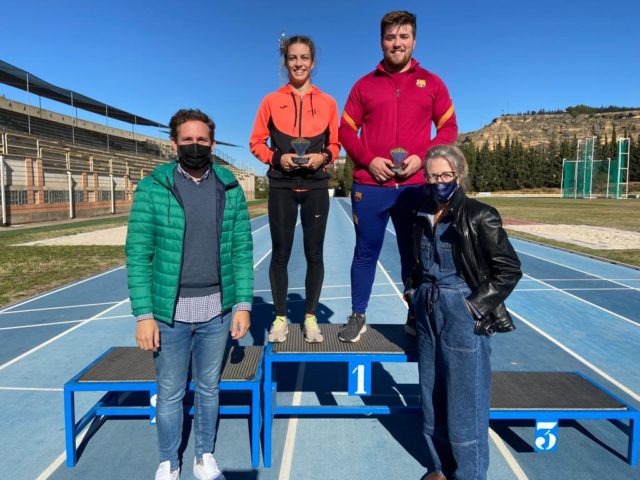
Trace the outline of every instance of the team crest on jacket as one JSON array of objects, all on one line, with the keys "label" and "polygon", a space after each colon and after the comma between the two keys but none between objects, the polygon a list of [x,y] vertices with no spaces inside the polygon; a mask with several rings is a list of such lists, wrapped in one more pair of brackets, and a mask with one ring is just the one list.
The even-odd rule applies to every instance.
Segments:
[{"label": "team crest on jacket", "polygon": [[426,86],[426,80],[422,79],[417,79],[416,82],[416,86],[420,88],[425,88]]},{"label": "team crest on jacket", "polygon": [[354,197],[355,201],[358,202],[362,200],[362,192],[355,192]]}]

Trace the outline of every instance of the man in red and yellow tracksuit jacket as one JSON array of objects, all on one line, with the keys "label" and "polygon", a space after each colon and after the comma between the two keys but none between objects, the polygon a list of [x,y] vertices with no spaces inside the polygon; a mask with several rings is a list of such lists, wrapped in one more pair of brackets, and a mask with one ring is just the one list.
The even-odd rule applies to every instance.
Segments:
[{"label": "man in red and yellow tracksuit jacket", "polygon": [[[381,25],[381,44],[384,57],[375,70],[358,80],[351,90],[343,112],[339,129],[340,142],[354,163],[352,206],[356,237],[356,243],[351,270],[352,315],[338,337],[344,341],[358,341],[360,334],[366,330],[364,316],[371,293],[377,262],[382,246],[389,217],[393,220],[401,261],[401,275],[403,282],[408,278],[413,262],[410,237],[412,213],[420,205],[424,192],[424,157],[431,146],[453,143],[457,136],[457,124],[453,104],[446,86],[439,77],[423,68],[412,58],[416,29],[415,16],[406,12],[391,12],[383,17]],[[393,163],[391,151],[399,148],[406,151],[406,157],[399,168]],[[415,333],[415,327],[408,322],[408,332]],[[436,136],[432,139],[432,122],[436,128]]]},{"label": "man in red and yellow tracksuit jacket", "polygon": [[[413,176],[399,178],[395,176],[380,181],[372,176],[368,168],[374,158],[379,157],[391,159],[390,151],[398,146],[408,151],[408,156],[415,154],[423,161],[428,150],[435,145],[453,143],[457,137],[457,127],[454,107],[445,84],[439,77],[421,67],[415,59],[411,59],[410,68],[401,74],[392,74],[386,71],[381,61],[375,70],[358,80],[351,91],[343,112],[339,131],[340,141],[354,163],[354,184],[394,187],[400,185],[424,185],[424,169],[420,168]],[[432,122],[436,128],[436,137],[431,139]]]}]

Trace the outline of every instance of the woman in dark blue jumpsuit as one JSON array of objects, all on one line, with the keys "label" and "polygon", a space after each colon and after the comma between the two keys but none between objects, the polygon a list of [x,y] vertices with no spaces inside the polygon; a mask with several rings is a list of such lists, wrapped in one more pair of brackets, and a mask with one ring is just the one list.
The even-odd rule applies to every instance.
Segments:
[{"label": "woman in dark blue jumpsuit", "polygon": [[496,307],[503,309],[506,316],[496,328],[500,331],[508,331],[514,328],[503,303],[521,276],[519,261],[502,227],[500,218],[495,209],[466,197],[462,185],[468,170],[464,155],[456,146],[437,146],[430,150],[425,165],[429,197],[420,208],[415,220],[414,241],[416,264],[412,284],[408,285],[406,296],[415,310],[417,323],[421,402],[424,418],[423,429],[431,462],[430,471],[423,479],[433,480],[450,479],[479,480],[486,479],[489,461],[488,432],[491,385],[490,336]]}]

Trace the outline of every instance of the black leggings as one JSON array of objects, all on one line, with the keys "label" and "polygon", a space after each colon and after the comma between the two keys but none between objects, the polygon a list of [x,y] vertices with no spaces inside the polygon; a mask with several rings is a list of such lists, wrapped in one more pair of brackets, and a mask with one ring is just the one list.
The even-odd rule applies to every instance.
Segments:
[{"label": "black leggings", "polygon": [[277,189],[273,188],[269,190],[268,205],[269,222],[272,242],[272,256],[269,271],[273,301],[275,305],[276,315],[281,316],[286,315],[287,307],[288,276],[287,267],[291,253],[294,237],[294,233],[299,205],[303,236],[304,250],[307,266],[305,283],[306,297],[306,313],[314,314],[319,300],[324,275],[323,248],[329,205],[329,198],[327,189],[312,189],[301,192],[297,192],[290,189]]}]

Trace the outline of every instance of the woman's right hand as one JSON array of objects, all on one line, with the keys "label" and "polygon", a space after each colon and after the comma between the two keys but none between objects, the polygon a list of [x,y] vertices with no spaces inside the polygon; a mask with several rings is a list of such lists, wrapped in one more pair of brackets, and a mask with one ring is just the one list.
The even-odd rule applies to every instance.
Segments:
[{"label": "woman's right hand", "polygon": [[282,168],[282,170],[287,171],[295,170],[301,168],[298,164],[293,161],[294,154],[288,153],[287,154],[283,154],[280,158],[280,164]]},{"label": "woman's right hand", "polygon": [[407,303],[410,303],[409,302],[415,291],[416,290],[412,288],[410,288],[404,291],[402,298]]}]

